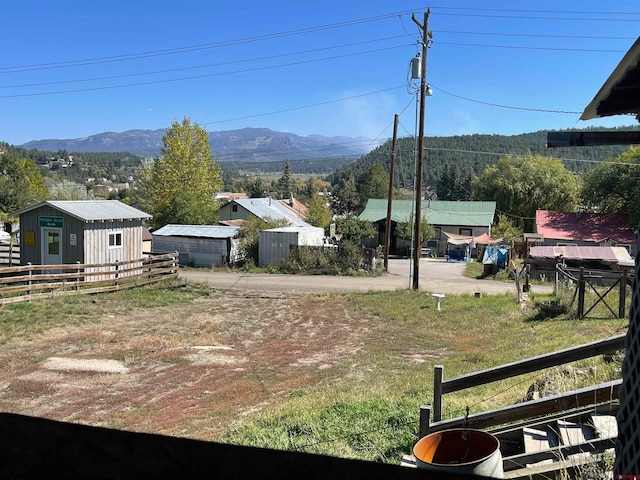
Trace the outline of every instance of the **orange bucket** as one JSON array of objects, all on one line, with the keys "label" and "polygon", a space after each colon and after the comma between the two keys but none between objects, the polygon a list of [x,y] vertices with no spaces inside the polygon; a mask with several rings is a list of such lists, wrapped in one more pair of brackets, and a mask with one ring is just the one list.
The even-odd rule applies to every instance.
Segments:
[{"label": "orange bucket", "polygon": [[451,429],[430,434],[419,440],[413,447],[413,453],[416,459],[417,468],[446,472],[468,473],[483,476],[497,478],[504,478],[503,466],[499,440],[495,436],[481,430],[465,429]]}]

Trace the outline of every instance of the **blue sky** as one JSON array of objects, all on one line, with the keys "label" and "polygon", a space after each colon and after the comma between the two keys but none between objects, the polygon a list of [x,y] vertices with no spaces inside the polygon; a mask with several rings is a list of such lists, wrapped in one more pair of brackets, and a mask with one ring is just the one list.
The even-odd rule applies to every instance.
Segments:
[{"label": "blue sky", "polygon": [[400,114],[399,136],[414,135],[416,114],[415,83],[407,82],[410,59],[420,50],[418,30],[410,17],[413,11],[420,20],[430,6],[429,28],[434,36],[427,56],[427,80],[434,94],[426,100],[426,135],[455,135],[481,133],[510,135],[544,129],[636,124],[632,116],[580,122],[579,116],[640,33],[640,1],[598,2],[587,0],[520,2],[506,1],[439,0],[431,4],[422,1],[332,0],[310,2],[285,0],[224,2],[185,0],[180,2],[123,0],[3,1],[0,49],[0,140],[19,145],[33,139],[78,138],[108,131],[121,132],[132,129],[163,129],[186,116],[211,131],[263,127],[300,134],[338,135],[384,139],[392,135],[393,114]]}]

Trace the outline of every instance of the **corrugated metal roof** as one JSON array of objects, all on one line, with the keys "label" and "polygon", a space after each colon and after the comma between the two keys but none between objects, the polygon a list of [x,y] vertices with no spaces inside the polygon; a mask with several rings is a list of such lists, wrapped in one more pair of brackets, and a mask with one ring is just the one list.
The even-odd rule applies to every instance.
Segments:
[{"label": "corrugated metal roof", "polygon": [[279,201],[267,198],[251,198],[249,199],[239,199],[233,200],[238,204],[259,218],[269,217],[273,219],[285,219],[294,226],[311,226],[305,222],[289,208],[282,205]]},{"label": "corrugated metal roof", "polygon": [[189,237],[212,238],[232,238],[238,234],[241,229],[240,227],[212,225],[190,225],[168,224],[153,232],[152,235],[157,236],[176,236]]},{"label": "corrugated metal roof", "polygon": [[[457,201],[447,201],[427,200],[421,202],[422,216],[426,216],[428,223],[434,225],[458,225],[481,226],[489,227],[493,221],[496,203],[492,202]],[[369,199],[363,212],[359,215],[360,219],[376,222],[386,219],[388,203],[386,199]],[[396,222],[406,222],[410,220],[414,204],[413,200],[399,200],[393,199],[392,205],[391,219]]]},{"label": "corrugated metal roof", "polygon": [[70,200],[66,201],[45,201],[27,208],[15,213],[15,215],[19,215],[28,212],[45,205],[48,205],[58,210],[84,222],[95,221],[135,219],[142,219],[151,218],[152,216],[142,211],[116,200]]},{"label": "corrugated metal roof", "polygon": [[545,210],[536,210],[536,227],[537,233],[542,234],[545,239],[551,239],[569,241],[590,241],[598,243],[608,240],[612,240],[618,243],[626,243],[630,244],[635,242],[636,237],[632,230],[627,224],[628,216],[621,214],[579,213],[571,212],[560,212]]},{"label": "corrugated metal roof", "polygon": [[562,256],[562,258],[569,260],[597,260],[617,264],[621,262],[627,262],[633,260],[626,248],[622,247],[598,246],[531,246],[528,256],[534,258],[546,258],[553,259]]}]

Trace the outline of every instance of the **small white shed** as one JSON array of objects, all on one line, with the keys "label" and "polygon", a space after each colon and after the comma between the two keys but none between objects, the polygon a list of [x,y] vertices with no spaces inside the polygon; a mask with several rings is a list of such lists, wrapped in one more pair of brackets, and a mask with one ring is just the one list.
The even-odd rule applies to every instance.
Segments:
[{"label": "small white shed", "polygon": [[324,229],[320,227],[304,226],[291,226],[264,230],[260,232],[258,258],[260,267],[265,267],[271,262],[278,260],[286,261],[288,259],[291,246],[322,246],[324,242]]},{"label": "small white shed", "polygon": [[153,232],[153,252],[170,252],[177,251],[179,255],[179,264],[200,267],[207,267],[227,265],[234,262],[237,254],[239,227],[229,226],[195,225],[188,225],[168,224]]}]

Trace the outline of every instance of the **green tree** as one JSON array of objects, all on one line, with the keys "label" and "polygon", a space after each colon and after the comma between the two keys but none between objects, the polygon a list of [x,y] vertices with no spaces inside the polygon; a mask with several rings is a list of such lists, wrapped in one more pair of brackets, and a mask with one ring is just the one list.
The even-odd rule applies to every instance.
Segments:
[{"label": "green tree", "polygon": [[[414,225],[413,216],[411,216],[408,222],[399,222],[396,227],[395,231],[398,238],[409,241],[413,240],[414,232]],[[428,223],[427,219],[424,215],[421,219],[420,232],[421,244],[434,237],[435,233],[435,229],[432,225]]]},{"label": "green tree", "polygon": [[587,175],[584,184],[582,194],[586,207],[592,211],[604,213],[623,213],[628,215],[630,226],[636,228],[640,219],[640,147],[631,147],[615,159],[605,161]]},{"label": "green tree", "polygon": [[493,226],[491,232],[493,238],[501,238],[506,241],[509,242],[522,238],[523,234],[523,230],[505,214],[499,214],[497,222]]},{"label": "green tree", "polygon": [[284,164],[283,169],[283,174],[278,181],[277,186],[277,190],[279,195],[281,199],[286,199],[290,197],[293,193],[292,188],[292,183],[290,167],[288,159]]},{"label": "green tree", "polygon": [[440,177],[436,184],[436,192],[438,200],[459,200],[461,185],[460,172],[457,164],[445,164]]},{"label": "green tree", "polygon": [[351,170],[347,170],[341,177],[332,192],[332,209],[335,214],[342,215],[347,215],[356,212],[360,207],[359,199],[354,175]]},{"label": "green tree", "polygon": [[388,198],[389,190],[389,174],[380,163],[374,163],[357,177],[356,189],[358,193],[359,203],[361,206],[365,205],[369,199],[381,199]]},{"label": "green tree", "polygon": [[536,210],[541,209],[563,211],[575,211],[578,204],[580,189],[580,183],[578,177],[568,170],[560,160],[538,156],[536,157],[506,157],[499,159],[496,165],[486,168],[478,178],[474,179],[472,187],[473,199],[478,200],[496,201],[497,210],[508,214],[521,220],[522,225],[526,231],[533,231],[533,226]]},{"label": "green tree", "polygon": [[316,193],[311,198],[308,205],[309,212],[306,219],[307,223],[317,227],[327,228],[330,225],[332,218],[331,212],[325,197]]},{"label": "green tree", "polygon": [[139,196],[141,207],[153,216],[152,226],[158,227],[169,223],[188,224],[215,224],[217,220],[217,204],[215,197],[222,185],[221,168],[213,158],[207,132],[196,123],[192,124],[186,116],[181,122],[174,121],[163,137],[163,144],[160,157],[152,164],[143,169],[139,178]]},{"label": "green tree", "polygon": [[263,182],[260,177],[256,177],[255,179],[251,179],[247,181],[246,192],[249,198],[263,198],[266,194],[266,190]]},{"label": "green tree", "polygon": [[4,230],[11,233],[11,223],[16,220],[11,214],[32,204],[47,198],[48,192],[44,184],[44,178],[33,161],[26,159],[20,159],[10,154],[0,155],[0,222],[4,224]]},{"label": "green tree", "polygon": [[375,227],[373,225],[370,221],[363,220],[352,214],[349,214],[338,218],[336,221],[336,232],[342,235],[342,240],[352,241],[359,244],[363,239],[372,238],[376,233]]}]

